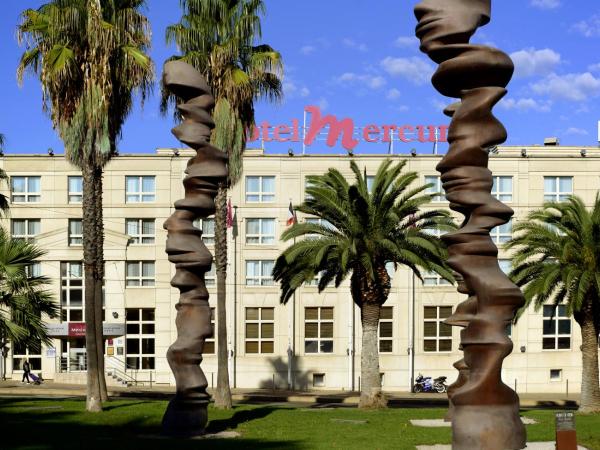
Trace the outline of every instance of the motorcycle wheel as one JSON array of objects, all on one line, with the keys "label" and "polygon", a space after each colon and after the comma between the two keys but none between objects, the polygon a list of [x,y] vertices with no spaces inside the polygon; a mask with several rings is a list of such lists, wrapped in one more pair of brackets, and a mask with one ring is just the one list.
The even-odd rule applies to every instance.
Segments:
[{"label": "motorcycle wheel", "polygon": [[423,391],[423,390],[422,386],[417,384],[418,385],[415,385],[413,390],[415,394],[416,393],[419,393]]},{"label": "motorcycle wheel", "polygon": [[440,385],[436,386],[436,391],[439,393],[443,393],[447,392],[447,387],[444,385]]}]

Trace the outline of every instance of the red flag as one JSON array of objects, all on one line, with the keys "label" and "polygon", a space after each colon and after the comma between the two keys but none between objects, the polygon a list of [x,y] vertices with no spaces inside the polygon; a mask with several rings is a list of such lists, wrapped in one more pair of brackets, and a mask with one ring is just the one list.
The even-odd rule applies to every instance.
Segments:
[{"label": "red flag", "polygon": [[287,220],[286,225],[289,226],[297,223],[297,217],[292,205],[291,201],[290,201]]},{"label": "red flag", "polygon": [[229,198],[227,206],[227,210],[226,227],[228,228],[232,228],[233,226],[233,210],[231,202],[231,198],[230,200]]}]

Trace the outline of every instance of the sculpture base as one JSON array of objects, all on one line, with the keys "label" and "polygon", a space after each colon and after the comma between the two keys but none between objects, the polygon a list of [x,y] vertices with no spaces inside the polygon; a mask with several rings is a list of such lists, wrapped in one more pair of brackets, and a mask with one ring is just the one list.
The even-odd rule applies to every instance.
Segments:
[{"label": "sculpture base", "polygon": [[205,431],[208,420],[208,407],[210,396],[207,395],[206,398],[194,399],[184,399],[176,397],[171,400],[163,417],[162,424],[162,434],[170,437],[187,438],[203,435]]},{"label": "sculpture base", "polygon": [[452,450],[519,450],[526,447],[526,435],[525,428],[520,418],[518,404],[509,404],[507,405],[485,405],[469,406],[455,405],[452,414],[452,425],[453,435]]}]

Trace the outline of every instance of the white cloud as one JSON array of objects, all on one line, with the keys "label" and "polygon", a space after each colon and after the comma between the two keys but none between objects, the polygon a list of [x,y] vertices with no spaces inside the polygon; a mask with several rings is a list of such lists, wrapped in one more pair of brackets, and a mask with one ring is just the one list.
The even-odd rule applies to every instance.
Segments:
[{"label": "white cloud", "polygon": [[343,45],[345,45],[345,46],[362,52],[366,52],[369,48],[365,45],[367,44],[357,42],[352,39],[348,38],[344,38],[342,41]]},{"label": "white cloud", "polygon": [[551,108],[551,102],[541,102],[531,98],[523,98],[519,99],[509,98],[505,98],[500,101],[498,105],[502,108],[507,110],[530,111],[549,112]]},{"label": "white cloud", "polygon": [[300,86],[293,80],[289,78],[283,82],[283,90],[285,97],[289,99],[296,98],[302,98],[306,97],[310,94],[310,90],[305,86]]},{"label": "white cloud", "polygon": [[600,79],[595,77],[589,72],[577,73],[562,75],[551,74],[542,80],[531,85],[532,90],[536,93],[542,95],[547,95],[553,98],[561,99],[578,102],[600,94]]},{"label": "white cloud", "polygon": [[600,36],[600,14],[596,14],[591,16],[588,20],[583,20],[573,25],[572,29],[586,37],[596,37]]},{"label": "white cloud", "polygon": [[402,48],[417,48],[419,45],[419,40],[414,36],[400,36],[394,42],[395,46]]},{"label": "white cloud", "polygon": [[300,53],[301,53],[306,56],[307,56],[315,52],[316,50],[316,48],[314,46],[310,45],[306,45],[300,48]]},{"label": "white cloud", "polygon": [[423,59],[418,57],[402,58],[387,57],[381,61],[381,67],[388,73],[393,76],[397,76],[405,78],[415,84],[420,85],[429,81],[434,71],[434,67],[429,63]]},{"label": "white cloud", "polygon": [[575,127],[569,127],[565,132],[566,135],[572,135],[585,136],[589,135],[589,132],[587,130]]},{"label": "white cloud", "polygon": [[346,72],[340,76],[335,79],[338,83],[348,84],[352,84],[359,83],[364,85],[371,89],[378,89],[382,87],[387,83],[385,79],[381,76],[377,75],[365,74],[358,74],[351,72]]},{"label": "white cloud", "polygon": [[588,71],[593,72],[600,72],[600,63],[596,63],[588,66]]},{"label": "white cloud", "polygon": [[441,112],[445,110],[451,103],[450,99],[447,100],[449,101],[445,101],[439,98],[433,98],[429,100],[429,103],[437,110]]},{"label": "white cloud", "polygon": [[558,66],[561,62],[561,55],[553,50],[548,48],[539,50],[532,48],[527,48],[510,54],[510,56],[515,65],[515,75],[522,77],[546,75],[550,74],[556,66]]},{"label": "white cloud", "polygon": [[329,105],[329,103],[327,99],[323,97],[321,97],[317,102],[317,104],[322,111],[324,111],[328,109]]},{"label": "white cloud", "polygon": [[401,91],[395,88],[391,88],[393,89],[388,90],[386,94],[386,98],[390,100],[396,100],[401,97]]},{"label": "white cloud", "polygon": [[552,9],[558,8],[561,4],[560,0],[531,0],[530,2],[531,6],[541,9],[547,10]]}]

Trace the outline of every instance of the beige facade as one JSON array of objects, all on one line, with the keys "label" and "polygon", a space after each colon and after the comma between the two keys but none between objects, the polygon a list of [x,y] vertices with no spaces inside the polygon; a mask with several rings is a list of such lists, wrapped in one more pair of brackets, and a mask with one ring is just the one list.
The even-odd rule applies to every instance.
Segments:
[{"label": "beige facade", "polygon": [[[229,250],[228,307],[232,384],[239,388],[288,387],[288,349],[294,349],[292,380],[295,388],[358,389],[360,381],[360,311],[353,306],[347,281],[339,289],[328,288],[319,295],[315,286],[303,286],[288,305],[280,305],[278,287],[269,281],[271,263],[287,245],[278,239],[286,225],[289,203],[299,204],[304,197],[305,177],[335,167],[351,178],[350,157],[334,155],[281,156],[249,150],[244,159],[244,179],[231,191],[231,202],[236,208],[236,238],[230,230]],[[129,375],[163,384],[174,383],[164,354],[177,335],[174,324],[178,291],[168,284],[174,272],[164,253],[166,234],[161,225],[172,212],[173,201],[183,197],[182,178],[190,150],[159,149],[156,154],[118,155],[106,166],[104,180],[105,254],[106,263],[105,304],[107,365],[124,369],[127,361]],[[77,177],[81,174],[60,155],[7,155],[0,159],[0,165],[12,178],[12,203],[7,225],[15,235],[32,238],[49,253],[42,258],[40,272],[52,279],[52,289],[63,306],[63,326],[53,321],[54,347],[43,347],[40,355],[29,355],[35,370],[47,379],[81,381],[82,339],[68,334],[78,334],[75,324],[81,321],[79,275],[82,257],[77,220],[81,218]],[[459,359],[459,329],[452,329],[449,336],[441,321],[462,299],[455,289],[431,276],[413,286],[413,275],[403,267],[393,274],[393,286],[387,304],[385,324],[381,328],[380,359],[384,390],[409,390],[411,374],[411,325],[414,312],[415,334],[415,373],[456,378],[452,363]],[[600,187],[600,150],[565,147],[502,147],[490,158],[490,167],[497,178],[494,192],[515,210],[514,221],[523,220],[531,209],[541,206],[545,198],[557,198],[574,192],[591,205]],[[577,392],[580,388],[581,372],[580,331],[573,319],[544,317],[544,312],[529,310],[511,331],[515,351],[505,360],[503,380],[521,392]],[[419,173],[421,183],[434,180],[439,155],[391,156],[408,160],[407,169]],[[387,155],[358,155],[353,159],[371,175]],[[20,378],[19,363],[27,354],[22,348],[6,360],[9,377]],[[216,355],[206,353],[202,366],[209,380],[216,382]],[[500,260],[509,259],[500,242],[510,237],[510,228],[494,231],[500,247]],[[205,238],[210,242],[210,222],[205,223]],[[447,208],[442,198],[431,206]],[[215,287],[210,286],[211,302],[216,300]]]}]

